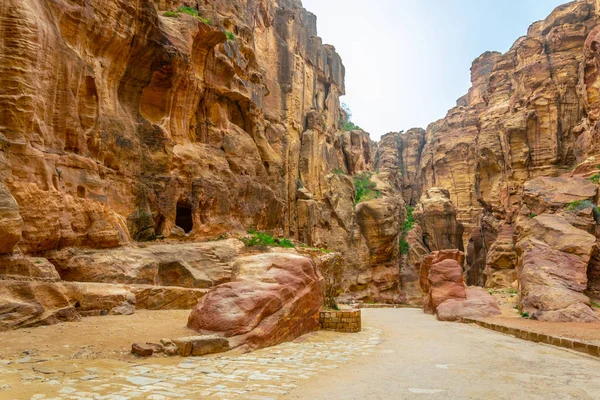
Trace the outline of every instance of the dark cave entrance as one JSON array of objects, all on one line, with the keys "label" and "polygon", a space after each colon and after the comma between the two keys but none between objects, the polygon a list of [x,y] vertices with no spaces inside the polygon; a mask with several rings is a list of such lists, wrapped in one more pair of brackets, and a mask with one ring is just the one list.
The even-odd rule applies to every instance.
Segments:
[{"label": "dark cave entrance", "polygon": [[186,234],[192,231],[193,227],[192,209],[188,206],[183,204],[177,204],[176,215],[176,222],[175,220],[176,225],[183,229]]}]

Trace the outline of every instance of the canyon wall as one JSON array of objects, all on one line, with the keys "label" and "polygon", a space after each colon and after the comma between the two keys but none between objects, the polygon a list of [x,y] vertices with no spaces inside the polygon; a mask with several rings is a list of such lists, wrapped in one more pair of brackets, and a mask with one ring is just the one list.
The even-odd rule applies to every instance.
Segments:
[{"label": "canyon wall", "polygon": [[[300,0],[143,0],[134,4],[123,0],[5,0],[0,7],[0,250],[0,265],[23,265],[0,275],[1,281],[66,281],[96,284],[144,284],[205,289],[216,285],[220,279],[199,277],[198,267],[229,276],[230,260],[211,247],[200,255],[145,248],[144,241],[167,246],[244,236],[248,230],[265,231],[321,251],[338,250],[345,260],[341,285],[343,300],[420,303],[419,267],[423,257],[434,250],[465,249],[467,284],[505,288],[537,273],[527,244],[540,235],[537,214],[556,214],[589,235],[598,236],[594,218],[600,145],[598,88],[600,84],[600,1],[579,0],[557,8],[547,19],[534,23],[507,53],[486,52],[474,61],[471,70],[472,87],[443,118],[422,129],[384,135],[376,144],[362,130],[344,130],[346,119],[338,98],[344,94],[344,66],[336,51],[317,36],[315,16],[302,8]],[[577,312],[586,305],[579,293],[600,293],[598,245],[593,243],[573,266],[588,277],[577,277]],[[562,315],[523,297],[523,305],[542,315]],[[565,190],[554,202],[548,200],[558,187]],[[581,183],[560,185],[551,179],[559,178]]]},{"label": "canyon wall", "polygon": [[[390,133],[383,138],[379,148],[387,153],[381,159],[395,158],[400,172],[401,189],[406,203],[415,205],[432,188],[446,189],[456,210],[456,218],[464,227],[462,246],[467,249],[466,276],[468,284],[492,287],[506,287],[519,284],[524,277],[518,274],[527,255],[515,248],[515,242],[525,240],[528,223],[539,214],[567,213],[569,221],[576,227],[597,235],[593,221],[591,227],[574,215],[585,209],[596,214],[600,133],[598,129],[599,42],[600,2],[593,0],[579,0],[558,7],[544,20],[531,25],[526,35],[518,39],[507,53],[485,52],[472,63],[470,90],[444,118],[429,125],[424,133],[416,129],[403,133]],[[587,266],[589,279],[578,280],[577,287],[587,287],[587,294],[597,293],[597,261],[587,255],[583,263]],[[411,253],[403,260],[401,276],[407,276],[408,282],[401,282],[402,287],[411,285],[415,274],[411,271],[421,258]],[[425,244],[425,252],[436,250],[423,241],[422,227],[418,227],[418,242],[410,235],[412,246],[420,247]],[[553,177],[564,177],[564,181],[556,183]],[[547,206],[548,199],[555,199],[551,206]],[[409,147],[414,154],[406,154]]]},{"label": "canyon wall", "polygon": [[[28,266],[40,260],[53,271],[53,280],[102,283],[123,283],[205,287],[194,268],[221,268],[221,255],[210,252],[194,261],[174,250],[166,263],[138,254],[139,242],[172,244],[213,240],[256,230],[297,240],[297,244],[342,252],[346,262],[342,288],[354,298],[390,302],[398,301],[398,245],[404,208],[399,186],[373,175],[376,198],[357,204],[353,175],[374,169],[375,146],[365,131],[343,131],[346,120],[338,99],[344,92],[344,65],[333,47],[322,43],[316,32],[316,16],[302,8],[300,0],[238,0],[234,1],[144,0],[135,3],[123,0],[6,0],[0,6],[0,245],[0,252],[9,264],[18,256]],[[163,264],[192,275],[185,283],[146,272],[164,268]],[[10,280],[39,280],[29,269],[21,268]]]}]

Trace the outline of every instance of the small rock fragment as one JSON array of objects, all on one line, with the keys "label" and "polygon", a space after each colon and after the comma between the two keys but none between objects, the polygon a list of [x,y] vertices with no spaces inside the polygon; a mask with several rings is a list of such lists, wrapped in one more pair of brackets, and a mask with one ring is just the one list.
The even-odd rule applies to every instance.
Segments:
[{"label": "small rock fragment", "polygon": [[145,344],[135,343],[132,346],[131,352],[136,355],[140,356],[145,357],[151,356],[153,353],[153,348]]},{"label": "small rock fragment", "polygon": [[168,339],[161,339],[160,343],[163,346],[164,352],[167,356],[174,356],[178,354],[179,354],[179,348],[172,340]]}]

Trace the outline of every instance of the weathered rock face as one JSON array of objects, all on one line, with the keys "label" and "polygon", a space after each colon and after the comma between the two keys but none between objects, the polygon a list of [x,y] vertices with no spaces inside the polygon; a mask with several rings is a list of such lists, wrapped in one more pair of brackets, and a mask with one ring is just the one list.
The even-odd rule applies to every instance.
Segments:
[{"label": "weathered rock face", "polygon": [[514,229],[510,224],[505,224],[496,239],[491,246],[488,253],[484,272],[485,278],[485,287],[492,288],[510,288],[517,278],[516,272],[517,256],[514,244]]},{"label": "weathered rock face", "polygon": [[17,243],[21,240],[21,236],[23,221],[19,212],[19,207],[17,203],[3,184],[0,183],[0,254],[12,253]]},{"label": "weathered rock face", "polygon": [[[319,186],[324,173],[342,165],[342,142],[334,135],[340,117],[338,96],[344,91],[344,72],[339,56],[316,36],[316,17],[302,9],[299,1],[260,1],[251,7],[230,3],[203,3],[198,12],[213,22],[208,26],[192,16],[166,17],[163,11],[174,10],[184,2],[144,2],[134,5],[120,0],[81,2],[65,0],[49,5],[39,0],[11,1],[0,11],[7,39],[2,48],[1,142],[2,179],[17,201],[24,224],[20,249],[31,252],[74,246],[113,247],[131,238],[143,239],[158,235],[169,236],[176,224],[195,237],[215,235],[225,231],[249,226],[295,232],[296,181],[306,179],[305,186]],[[298,162],[311,150],[309,164],[306,177]],[[224,29],[232,30],[237,39],[228,41]]]},{"label": "weathered rock face", "polygon": [[548,215],[544,214],[531,219],[523,228],[516,246],[519,258],[517,270],[520,288],[519,307],[523,312],[527,312],[534,318],[545,321],[556,322],[593,322],[598,320],[596,314],[591,310],[589,298],[583,294],[587,287],[587,268],[596,240],[594,236],[572,226],[562,215]]},{"label": "weathered rock face", "polygon": [[401,189],[404,200],[407,205],[416,205],[419,199],[421,191],[420,181],[417,177],[417,173],[421,160],[423,149],[425,145],[425,130],[418,128],[414,128],[404,133],[389,133],[382,136],[380,141],[377,146],[377,150],[375,158],[375,169],[381,172],[385,172],[389,174],[389,179],[395,187]]},{"label": "weathered rock face", "polygon": [[236,281],[218,286],[201,300],[189,316],[188,327],[203,333],[216,333],[230,338],[231,347],[245,345],[252,349],[274,345],[317,329],[319,325],[319,310],[322,304],[322,295],[321,291],[322,277],[311,260],[307,257],[291,254],[268,253],[237,259],[236,264]]},{"label": "weathered rock face", "polygon": [[461,223],[457,221],[456,209],[449,197],[449,192],[442,188],[431,188],[424,193],[414,211],[414,218],[416,222],[423,230],[423,242],[430,251],[434,251],[446,249],[456,249],[463,250],[463,227]]}]

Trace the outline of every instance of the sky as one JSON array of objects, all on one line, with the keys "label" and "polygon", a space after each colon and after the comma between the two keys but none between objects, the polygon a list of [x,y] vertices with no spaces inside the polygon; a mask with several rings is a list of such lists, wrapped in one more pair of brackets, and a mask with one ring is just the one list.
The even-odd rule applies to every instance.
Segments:
[{"label": "sky", "polygon": [[449,109],[455,106],[457,99],[466,94],[470,86],[470,69],[472,61],[485,51],[507,52],[516,39],[526,34],[529,25],[546,17],[555,7],[568,1],[562,0],[302,0],[305,8],[317,15],[318,33],[325,43],[334,45],[342,58],[346,69],[346,95],[341,100],[351,108],[353,122],[371,134],[372,139],[378,140],[385,133],[419,127],[426,128],[428,124],[444,117]]}]

